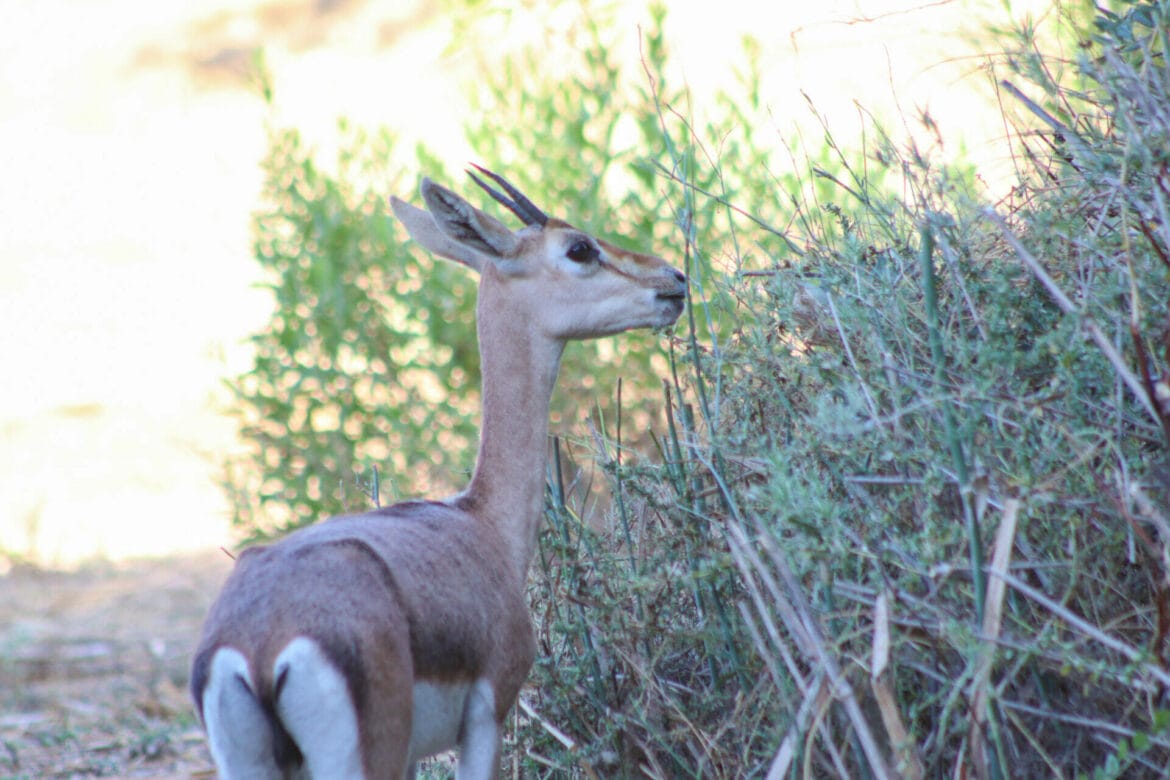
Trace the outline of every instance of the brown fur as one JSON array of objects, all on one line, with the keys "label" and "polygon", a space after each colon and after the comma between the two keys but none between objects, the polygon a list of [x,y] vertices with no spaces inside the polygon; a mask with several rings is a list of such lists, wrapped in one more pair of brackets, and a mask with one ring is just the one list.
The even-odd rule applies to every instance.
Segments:
[{"label": "brown fur", "polygon": [[[316,640],[345,677],[359,718],[366,774],[372,778],[405,763],[410,731],[412,686],[416,678],[437,682],[488,678],[496,692],[499,721],[511,708],[534,658],[535,646],[521,583],[498,561],[507,559],[507,547],[493,527],[456,508],[438,502],[408,502],[371,513],[333,518],[270,546],[245,550],[210,613],[196,656],[192,694],[201,703],[207,665],[216,650],[227,645],[245,654],[262,703],[274,697],[273,667],[277,656],[294,637],[305,636]],[[399,580],[412,586],[400,589]]]}]

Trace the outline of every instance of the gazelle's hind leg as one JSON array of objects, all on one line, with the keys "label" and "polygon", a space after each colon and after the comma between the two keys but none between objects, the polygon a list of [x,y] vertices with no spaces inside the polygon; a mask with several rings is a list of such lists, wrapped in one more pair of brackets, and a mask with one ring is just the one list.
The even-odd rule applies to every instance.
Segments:
[{"label": "gazelle's hind leg", "polygon": [[240,652],[227,647],[217,650],[210,664],[208,681],[203,693],[202,710],[213,758],[223,780],[279,780],[283,775],[275,760],[272,725],[255,695],[246,660]]},{"label": "gazelle's hind leg", "polygon": [[327,658],[317,643],[307,638],[300,637],[290,642],[279,655],[274,663],[275,699],[274,706],[278,717],[301,751],[308,776],[315,778],[335,778],[339,780],[364,780],[357,715],[344,675]]},{"label": "gazelle's hind leg", "polygon": [[496,716],[496,703],[493,689],[485,679],[474,684],[467,698],[463,715],[458,766],[456,780],[491,780],[498,776],[501,735]]}]

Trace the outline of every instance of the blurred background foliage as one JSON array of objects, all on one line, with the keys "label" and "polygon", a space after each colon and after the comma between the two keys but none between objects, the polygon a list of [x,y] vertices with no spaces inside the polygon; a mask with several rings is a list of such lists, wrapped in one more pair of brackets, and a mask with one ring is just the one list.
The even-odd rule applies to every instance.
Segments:
[{"label": "blurred background foliage", "polygon": [[[376,468],[391,496],[444,487],[470,466],[474,451],[478,356],[472,339],[475,281],[446,263],[433,264],[406,250],[387,215],[386,196],[369,182],[385,178],[391,137],[344,128],[345,141],[334,169],[323,169],[295,130],[272,129],[262,206],[254,218],[255,256],[268,273],[275,309],[268,327],[254,336],[255,362],[252,370],[232,382],[241,433],[252,451],[229,462],[225,481],[233,501],[235,523],[254,537],[280,533],[319,518],[368,504]],[[442,295],[420,294],[424,286],[442,291]]]},{"label": "blurred background foliage", "polygon": [[[405,244],[405,235],[385,208],[389,193],[416,200],[418,176],[426,175],[465,191],[470,181],[460,172],[447,171],[424,147],[416,148],[417,168],[409,177],[391,167],[392,132],[355,129],[342,122],[342,144],[336,160],[322,162],[294,128],[271,128],[262,206],[254,218],[255,256],[269,274],[276,308],[270,327],[252,338],[257,354],[255,368],[232,382],[243,436],[251,450],[227,464],[226,486],[235,508],[234,522],[254,538],[283,532],[328,515],[368,505],[376,481],[384,499],[455,491],[463,485],[474,459],[479,382],[474,325],[474,277]],[[569,86],[542,78],[534,49],[506,58],[501,69],[487,69],[474,95],[484,120],[467,131],[480,163],[503,172],[545,210],[629,247],[654,247],[671,257],[666,241],[671,215],[654,170],[661,160],[647,159],[639,150],[661,143],[658,118],[640,83],[621,74],[629,89],[616,89],[619,74],[610,60],[604,11],[582,7],[581,39],[568,42],[584,66]],[[593,402],[614,394],[622,377],[627,411],[644,428],[655,408],[666,363],[657,336],[635,333],[626,339],[571,344],[562,364],[567,379],[554,400],[553,421],[577,422]],[[648,35],[649,55],[660,68],[667,54],[659,31]],[[507,12],[474,2],[462,18]],[[511,225],[515,219],[490,201],[482,205]]]},{"label": "blurred background foliage", "polygon": [[[754,45],[745,41],[741,83],[694,117],[685,88],[671,82],[663,6],[647,14],[639,73],[610,58],[614,31],[606,5],[590,2],[557,4],[574,17],[573,38],[510,53],[477,84],[479,120],[467,131],[481,163],[508,175],[542,207],[622,244],[656,250],[689,273],[692,305],[672,335],[638,334],[570,346],[552,413],[559,440],[550,464],[546,528],[529,588],[542,651],[509,733],[508,771],[524,776],[691,777],[1159,776],[1170,763],[1170,518],[1170,389],[1170,183],[1166,2],[1149,0],[1099,8],[1083,2],[1058,3],[1043,24],[1001,30],[985,65],[1013,133],[1018,184],[1007,198],[990,205],[971,165],[939,163],[935,153],[870,122],[858,149],[839,144],[827,123],[819,136],[783,139],[759,97]],[[374,502],[461,488],[474,454],[479,383],[473,325],[474,278],[411,247],[385,207],[389,193],[411,198],[418,178],[390,166],[391,135],[348,129],[341,154],[326,168],[292,129],[272,128],[266,192],[255,222],[256,256],[269,272],[275,305],[271,326],[255,336],[256,366],[232,382],[247,453],[228,464],[226,481],[242,531],[259,538]],[[473,191],[420,147],[417,172]],[[490,2],[459,4],[471,30],[476,15],[510,13]],[[543,69],[549,50],[574,61],[553,79]],[[903,119],[939,132],[926,114]]]}]

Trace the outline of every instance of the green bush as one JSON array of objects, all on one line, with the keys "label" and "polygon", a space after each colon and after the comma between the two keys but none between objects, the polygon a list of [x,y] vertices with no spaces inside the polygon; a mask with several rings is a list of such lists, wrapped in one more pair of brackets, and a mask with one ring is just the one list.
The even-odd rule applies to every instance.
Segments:
[{"label": "green bush", "polygon": [[[671,85],[660,8],[647,22],[643,73],[624,72],[612,59],[605,9],[576,5],[580,74],[565,84],[542,80],[536,53],[518,51],[485,87],[483,121],[469,134],[483,164],[505,170],[537,202],[585,227],[675,259],[690,275],[693,298],[684,322],[667,341],[652,334],[574,345],[566,356],[553,424],[568,432],[550,465],[547,522],[529,590],[542,651],[510,736],[509,770],[524,776],[688,777],[954,775],[959,767],[978,776],[1159,776],[1170,761],[1170,643],[1169,401],[1155,387],[1170,380],[1170,142],[1165,2],[1135,2],[1116,12],[1071,4],[1052,17],[1081,59],[1060,63],[1027,28],[1005,39],[1013,49],[994,62],[1016,121],[1020,184],[1010,199],[989,210],[968,168],[943,165],[873,126],[863,149],[844,150],[829,133],[810,157],[769,147],[749,50],[741,92],[721,97],[701,128],[682,110],[686,96]],[[385,174],[389,141],[353,133],[335,172],[323,173],[293,132],[274,132],[264,209],[257,215],[257,257],[271,270],[278,313],[258,340],[256,369],[234,382],[249,457],[232,464],[238,521],[252,533],[278,531],[366,501],[374,465],[394,496],[459,487],[470,464],[478,393],[468,275],[404,250],[383,205],[387,192],[409,193],[414,184]],[[420,169],[452,181],[422,152]],[[611,497],[588,490],[598,469]],[[419,294],[424,278],[443,294]],[[586,437],[579,410],[592,408]]]},{"label": "green bush", "polygon": [[[808,165],[812,174],[835,185],[795,200],[798,250],[774,256],[752,285],[738,279],[736,297],[759,316],[723,343],[719,365],[705,364],[676,395],[698,398],[702,383],[721,383],[720,407],[702,415],[720,424],[688,430],[681,458],[645,477],[650,485],[697,485],[722,499],[697,510],[682,492],[670,514],[726,540],[738,577],[723,613],[734,615],[734,635],[750,635],[754,652],[720,656],[754,678],[760,664],[772,685],[733,689],[715,675],[704,689],[726,695],[720,725],[737,732],[741,761],[730,769],[693,704],[695,681],[655,669],[630,686],[664,693],[652,711],[675,713],[677,729],[661,728],[643,737],[655,775],[760,773],[770,757],[787,772],[857,776],[895,762],[901,775],[939,776],[968,765],[979,777],[1117,773],[1159,774],[1169,758],[1164,701],[1165,604],[1166,482],[1167,410],[1153,408],[1154,382],[1141,381],[1143,363],[1153,377],[1166,370],[1167,285],[1165,7],[1140,3],[1120,17],[1103,12],[1086,44],[1080,67],[1064,76],[1028,84],[1047,98],[1027,114],[1042,129],[1019,135],[1028,160],[1020,190],[1002,218],[988,215],[965,172],[939,167],[917,149],[899,149],[884,137],[863,152],[871,170],[887,165],[903,179],[899,194],[863,180],[849,155]],[[1023,40],[1017,74],[1053,73]],[[1067,313],[1042,281],[1040,269],[1075,302]],[[998,532],[1013,556],[989,566]],[[710,657],[711,645],[692,642],[694,658]],[[731,717],[745,701],[756,718]],[[690,759],[660,771],[668,754]],[[705,726],[685,736],[685,723]]]},{"label": "green bush", "polygon": [[[228,463],[226,484],[233,499],[235,523],[253,537],[267,536],[368,503],[381,477],[393,497],[444,488],[471,466],[475,445],[474,413],[478,391],[478,356],[467,334],[473,333],[475,281],[447,263],[433,263],[407,251],[387,212],[386,195],[365,182],[384,179],[392,140],[385,133],[374,137],[343,127],[344,140],[335,171],[322,170],[295,130],[271,131],[262,206],[254,218],[255,255],[267,274],[275,306],[268,328],[252,337],[256,360],[251,371],[231,382],[241,434],[250,451]],[[443,290],[443,295],[419,295],[424,285]]]},{"label": "green bush", "polygon": [[[1167,226],[1163,172],[1165,10],[1142,4],[1125,17],[1100,16],[1091,41],[1084,14],[1066,20],[1086,42],[1084,60],[1060,80],[1027,84],[1054,105],[1077,104],[1056,121],[1085,126],[1058,139],[1043,112],[1018,134],[1025,158],[1020,191],[997,218],[982,204],[969,171],[939,166],[917,148],[900,148],[879,130],[862,163],[832,143],[785,186],[794,229],[753,265],[734,263],[717,282],[738,326],[697,335],[694,352],[681,345],[662,464],[606,461],[614,490],[628,498],[600,538],[554,502],[546,543],[571,570],[547,565],[539,594],[550,642],[537,676],[541,714],[582,741],[561,760],[607,776],[756,776],[771,768],[789,774],[940,776],[963,766],[980,776],[1160,774],[1170,756],[1164,706],[1165,572],[1166,521],[1165,412],[1149,414],[1153,386],[1124,380],[1145,362],[1154,378],[1170,360],[1152,356],[1167,346]],[[673,171],[704,158],[707,182],[743,169],[694,153],[727,130],[715,125],[679,143]],[[727,234],[704,222],[686,234],[691,255],[721,252]],[[1077,301],[1067,313],[1023,257],[1042,257],[1045,274]],[[1046,71],[1019,54],[1005,61],[1018,75]],[[1121,359],[1112,358],[1085,333],[1095,327]],[[778,234],[733,216],[751,237]],[[995,559],[997,533],[1011,558]],[[1129,334],[1130,310],[1138,312],[1135,340]],[[1137,32],[1118,45],[1115,29]]]}]

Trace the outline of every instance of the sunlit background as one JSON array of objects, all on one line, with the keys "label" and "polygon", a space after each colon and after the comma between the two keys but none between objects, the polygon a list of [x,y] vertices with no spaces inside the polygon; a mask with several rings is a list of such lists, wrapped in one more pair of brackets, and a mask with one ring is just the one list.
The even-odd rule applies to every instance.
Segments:
[{"label": "sunlit background", "polygon": [[[249,366],[246,336],[264,324],[269,307],[250,257],[249,217],[257,202],[266,122],[294,126],[319,147],[331,145],[339,117],[396,131],[408,150],[420,139],[455,171],[474,157],[461,128],[476,121],[469,98],[476,91],[477,45],[489,56],[557,29],[558,19],[542,16],[541,5],[491,16],[452,45],[457,18],[451,2],[334,0],[175,2],[46,0],[8,5],[0,32],[0,510],[0,568],[18,559],[57,567],[92,558],[120,559],[229,545],[225,500],[216,485],[221,456],[237,445],[221,381]],[[944,154],[964,154],[978,164],[992,195],[1005,185],[1008,159],[994,88],[984,69],[981,32],[991,23],[1003,27],[1051,5],[1040,0],[823,0],[817,3],[725,0],[669,3],[665,36],[695,112],[745,64],[740,41],[749,34],[758,40],[765,101],[772,109],[777,135],[820,132],[802,91],[829,121],[839,142],[854,145],[863,122],[857,104],[888,121],[897,132],[919,133],[917,114],[927,109],[948,142]],[[636,66],[644,3],[622,5],[622,57]],[[256,48],[262,48],[276,88],[274,109],[266,108],[248,77]],[[572,66],[573,51],[547,46],[550,69]]]}]

